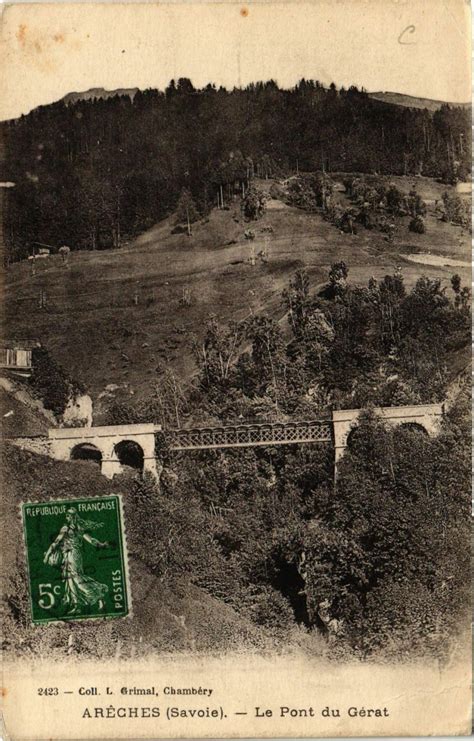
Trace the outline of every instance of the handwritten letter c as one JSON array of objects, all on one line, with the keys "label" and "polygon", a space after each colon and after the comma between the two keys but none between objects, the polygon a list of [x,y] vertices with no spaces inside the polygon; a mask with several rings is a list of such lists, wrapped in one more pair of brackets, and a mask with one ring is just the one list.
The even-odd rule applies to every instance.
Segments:
[{"label": "handwritten letter c", "polygon": [[409,25],[402,31],[398,38],[398,43],[399,43],[403,45],[412,45],[416,43],[416,41],[404,41],[403,39],[406,33],[408,33],[413,34],[417,28],[413,25]]}]

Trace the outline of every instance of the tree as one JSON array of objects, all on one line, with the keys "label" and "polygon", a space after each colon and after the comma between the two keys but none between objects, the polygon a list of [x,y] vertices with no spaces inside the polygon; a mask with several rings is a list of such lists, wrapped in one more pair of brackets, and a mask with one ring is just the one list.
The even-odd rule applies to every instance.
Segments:
[{"label": "tree", "polygon": [[445,192],[442,197],[444,209],[444,212],[442,218],[445,221],[460,225],[466,228],[471,228],[471,218],[469,200],[463,201],[458,194]]},{"label": "tree", "polygon": [[227,327],[220,325],[215,317],[211,317],[207,324],[203,340],[193,340],[193,350],[201,375],[201,383],[206,389],[216,388],[225,389],[229,384],[232,369],[237,359],[244,332],[244,328],[241,324],[233,322]]},{"label": "tree", "polygon": [[306,346],[305,350],[307,358],[307,363],[310,367],[314,367],[313,357],[317,357],[317,370],[321,371],[323,367],[323,361],[326,357],[334,340],[335,334],[334,330],[321,308],[316,308],[312,309],[307,321],[305,338],[306,342]]},{"label": "tree", "polygon": [[400,339],[400,306],[406,294],[402,273],[398,272],[393,275],[386,275],[380,283],[373,287],[376,304],[380,312],[380,341],[385,349],[393,348]]},{"label": "tree", "polygon": [[176,209],[176,224],[186,223],[187,227],[188,236],[192,236],[191,225],[199,218],[199,214],[196,208],[194,201],[190,192],[188,189],[183,187],[179,197]]},{"label": "tree", "polygon": [[424,219],[418,215],[410,220],[409,226],[409,230],[415,233],[422,234],[426,233],[426,227]]},{"label": "tree", "polygon": [[190,79],[188,78],[179,78],[176,89],[178,94],[185,95],[190,95],[195,93],[195,89]]},{"label": "tree", "polygon": [[454,274],[451,278],[451,285],[455,295],[459,295],[461,288],[461,278],[459,274]]},{"label": "tree", "polygon": [[399,215],[402,209],[403,201],[403,196],[401,192],[398,188],[392,184],[389,187],[386,192],[386,196],[387,209],[391,215]]},{"label": "tree", "polygon": [[347,285],[348,269],[344,261],[340,261],[332,264],[329,273],[329,285],[330,295],[333,297],[343,294],[346,289]]},{"label": "tree", "polygon": [[279,325],[274,319],[264,316],[256,316],[246,323],[246,337],[252,341],[252,358],[260,385],[259,393],[262,393],[262,384],[271,382],[274,390],[275,399],[277,406],[280,395],[279,385],[277,377],[283,369],[284,361],[284,345]]},{"label": "tree", "polygon": [[[451,181],[470,171],[470,122],[468,109],[444,106],[433,114],[374,101],[361,91],[328,89],[314,80],[306,80],[291,90],[280,89],[275,82],[253,84],[229,91],[207,84],[198,90],[187,78],[171,81],[164,91],[149,90],[133,96],[118,95],[106,100],[78,101],[67,106],[63,101],[39,108],[21,119],[1,124],[6,143],[5,180],[16,184],[8,191],[4,230],[9,260],[25,257],[29,241],[71,244],[71,248],[117,247],[125,235],[132,237],[173,212],[182,187],[190,189],[199,211],[212,201],[220,207],[246,190],[256,170],[263,178],[298,171],[285,185],[287,202],[309,211],[331,209],[331,180],[321,169],[363,173],[364,185],[357,177],[352,190],[362,197],[358,217],[370,228],[377,226],[376,211],[380,209],[409,210],[405,202],[400,209],[395,190],[384,198],[385,181],[370,174],[375,170],[396,174],[414,172],[438,178],[448,173]],[[469,228],[468,198],[463,207],[463,223]],[[354,231],[346,219],[343,228]],[[84,177],[84,187],[77,184]]]},{"label": "tree", "polygon": [[455,295],[454,303],[457,308],[467,308],[470,302],[470,291],[468,287],[461,287],[461,278],[458,273],[451,277],[451,283],[452,289]]},{"label": "tree", "polygon": [[308,309],[310,304],[309,293],[309,278],[306,269],[302,268],[297,270],[289,283],[289,287],[283,291],[282,298],[288,312],[288,320],[295,336],[300,337],[304,334],[308,316]]},{"label": "tree", "polygon": [[64,370],[51,356],[45,348],[37,347],[32,350],[32,373],[29,379],[29,383],[34,393],[41,399],[45,408],[52,411],[57,417],[61,418],[70,399],[80,393],[84,393],[84,386],[79,382],[71,379]]},{"label": "tree", "polygon": [[426,215],[426,204],[416,190],[412,189],[409,193],[409,195],[405,197],[405,200],[409,214],[410,214],[414,220],[418,217],[422,217]]},{"label": "tree", "polygon": [[253,186],[251,186],[247,191],[242,203],[243,212],[246,218],[256,220],[264,214],[266,206],[266,196],[262,191]]},{"label": "tree", "polygon": [[466,618],[468,609],[470,516],[468,435],[463,436],[456,420],[445,420],[440,436],[432,439],[420,432],[402,428],[388,429],[373,415],[367,414],[338,467],[337,494],[317,520],[308,522],[303,540],[306,559],[306,591],[314,621],[322,601],[327,600],[330,618],[341,622],[345,641],[363,655],[382,650],[399,652],[401,644],[409,651],[432,652],[439,656],[444,655],[460,621]]},{"label": "tree", "polygon": [[178,428],[181,426],[181,415],[186,405],[186,396],[178,379],[173,371],[168,368],[156,389],[155,392],[161,406],[164,420],[171,419],[173,424]]}]

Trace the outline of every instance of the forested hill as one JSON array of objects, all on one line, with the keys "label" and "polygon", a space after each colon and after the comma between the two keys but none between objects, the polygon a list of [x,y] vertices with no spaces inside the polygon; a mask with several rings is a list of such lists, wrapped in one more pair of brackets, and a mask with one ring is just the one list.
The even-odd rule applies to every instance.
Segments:
[{"label": "forested hill", "polygon": [[467,108],[445,106],[434,112],[388,104],[352,87],[347,90],[303,80],[292,90],[283,90],[272,81],[230,91],[210,85],[198,91],[187,78],[171,82],[165,92],[152,90],[97,100],[59,101],[1,125],[5,143],[5,161],[1,178],[16,183],[7,191],[4,224],[7,260],[25,258],[34,241],[55,245],[67,244],[73,249],[89,249],[119,246],[124,238],[135,236],[174,210],[183,186],[191,191],[199,214],[206,214],[219,196],[223,206],[233,193],[247,187],[252,175],[271,176],[318,170],[391,174],[420,174],[441,178],[447,182],[466,176],[470,169],[470,116]]}]

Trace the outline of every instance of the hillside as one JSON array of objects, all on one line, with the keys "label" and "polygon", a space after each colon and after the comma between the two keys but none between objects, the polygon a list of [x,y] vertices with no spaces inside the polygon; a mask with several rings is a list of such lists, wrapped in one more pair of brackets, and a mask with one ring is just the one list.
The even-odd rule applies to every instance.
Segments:
[{"label": "hillside", "polygon": [[[85,462],[62,463],[5,445],[3,459],[2,516],[3,530],[2,595],[6,595],[5,624],[10,627],[5,633],[4,645],[8,649],[13,643],[16,651],[21,644],[28,654],[28,645],[34,637],[36,651],[67,652],[69,634],[74,631],[73,650],[84,656],[91,653],[97,657],[139,654],[143,644],[147,653],[151,650],[164,652],[197,650],[201,651],[263,648],[270,645],[270,637],[266,632],[239,615],[229,605],[217,600],[198,587],[175,580],[172,586],[153,574],[136,554],[136,534],[129,529],[127,533],[133,613],[132,620],[97,622],[93,640],[85,624],[75,623],[73,627],[62,622],[46,628],[31,627],[28,618],[13,623],[11,616],[18,607],[18,600],[26,586],[17,587],[22,578],[24,548],[18,506],[25,501],[95,496],[117,493],[122,493],[126,520],[133,505],[130,480],[116,480],[112,483],[101,475],[95,465]],[[27,610],[27,599],[19,608]]]},{"label": "hillside", "polygon": [[420,174],[449,183],[468,178],[470,171],[470,112],[462,107],[442,107],[439,112],[384,102],[353,86],[338,89],[333,83],[328,88],[316,80],[302,80],[292,89],[281,88],[272,80],[229,90],[210,84],[198,89],[186,78],[171,81],[164,91],[126,89],[110,92],[98,87],[39,108],[24,117],[0,124],[0,136],[5,137],[4,178],[16,184],[4,194],[5,208],[4,230],[5,252],[9,263],[30,256],[34,241],[57,247],[68,245],[72,250],[117,248],[124,238],[133,239],[175,211],[183,190],[188,191],[201,214],[220,201],[230,205],[233,194],[241,193],[255,177],[287,177],[299,172],[329,171],[403,174],[415,177]]},{"label": "hillside", "polygon": [[0,378],[0,400],[1,428],[3,436],[10,437],[45,435],[49,429],[57,424],[53,414],[45,409],[40,401],[32,397],[25,383],[13,383],[11,379]]},{"label": "hillside", "polygon": [[[421,236],[408,231],[408,218],[404,219],[391,246],[380,231],[360,229],[356,235],[343,234],[316,213],[310,214],[273,199],[268,202],[266,214],[256,222],[246,223],[240,215],[240,201],[235,201],[229,210],[212,210],[208,218],[193,225],[193,236],[171,234],[174,218],[165,219],[119,250],[73,252],[65,263],[58,254],[37,262],[34,276],[29,260],[10,265],[6,273],[6,320],[11,337],[37,337],[64,367],[84,381],[95,402],[111,393],[110,384],[120,387],[114,392],[140,398],[148,393],[167,364],[183,379],[191,378],[195,368],[191,348],[193,336],[202,336],[204,324],[212,313],[224,322],[263,312],[284,319],[281,294],[297,267],[306,266],[313,289],[325,282],[331,263],[343,259],[349,267],[351,283],[366,285],[370,275],[380,278],[400,266],[409,289],[421,274],[439,278],[448,286],[452,272],[460,273],[464,284],[469,283],[470,237],[462,228],[441,222],[433,213],[433,200],[448,188],[425,178],[416,178],[416,187],[428,204],[427,233]],[[406,192],[413,186],[413,178],[393,178],[400,189]],[[269,190],[272,180],[256,181],[259,187]],[[251,227],[256,239],[249,243],[244,234]],[[39,309],[40,291],[44,291],[46,307]],[[266,263],[257,254],[264,248],[269,253]],[[257,263],[251,266],[252,251]]]},{"label": "hillside", "polygon": [[454,103],[409,95],[395,92],[382,91],[368,92],[369,97],[389,104],[418,109],[426,109],[433,112],[439,110],[444,105],[449,105],[453,107],[470,108],[470,102],[462,103]]}]

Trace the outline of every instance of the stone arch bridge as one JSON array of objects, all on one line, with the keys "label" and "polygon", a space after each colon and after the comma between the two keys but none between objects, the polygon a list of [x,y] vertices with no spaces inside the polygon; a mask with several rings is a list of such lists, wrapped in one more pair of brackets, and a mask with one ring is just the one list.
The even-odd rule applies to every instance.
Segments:
[{"label": "stone arch bridge", "polygon": [[[177,451],[299,444],[322,444],[334,446],[335,466],[345,451],[351,433],[357,426],[361,409],[333,410],[332,418],[308,421],[274,422],[259,424],[242,424],[201,428],[166,430],[155,424],[145,424],[76,428],[50,428],[47,442],[48,454],[55,459],[64,460],[89,459],[99,464],[104,475],[111,478],[126,466],[149,472],[158,478],[161,467],[156,451],[157,443],[166,446],[169,451]],[[408,425],[420,428],[431,436],[437,434],[443,413],[443,404],[375,408],[374,412],[390,425]]]},{"label": "stone arch bridge", "polygon": [[91,460],[100,465],[102,473],[109,478],[122,471],[124,465],[150,472],[156,477],[158,474],[155,449],[155,435],[161,428],[153,424],[133,424],[129,425],[105,426],[78,428],[58,428],[50,429],[48,435],[49,448],[51,457],[60,460]]}]

